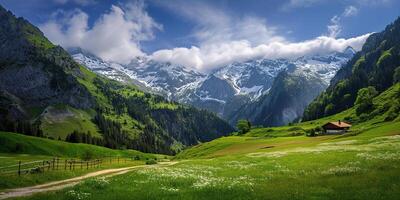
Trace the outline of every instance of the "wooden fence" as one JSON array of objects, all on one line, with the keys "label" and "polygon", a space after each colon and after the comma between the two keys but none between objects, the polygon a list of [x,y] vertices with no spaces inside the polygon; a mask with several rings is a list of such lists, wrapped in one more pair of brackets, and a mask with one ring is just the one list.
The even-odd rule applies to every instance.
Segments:
[{"label": "wooden fence", "polygon": [[98,168],[103,164],[107,164],[127,162],[127,158],[113,157],[105,157],[107,158],[89,160],[67,159],[54,158],[49,160],[41,160],[26,162],[18,161],[18,163],[14,165],[4,166],[0,167],[0,174],[19,174],[17,175],[26,174],[30,174],[41,173],[50,171],[63,170],[74,170],[78,169],[83,170],[87,170],[93,168]]}]

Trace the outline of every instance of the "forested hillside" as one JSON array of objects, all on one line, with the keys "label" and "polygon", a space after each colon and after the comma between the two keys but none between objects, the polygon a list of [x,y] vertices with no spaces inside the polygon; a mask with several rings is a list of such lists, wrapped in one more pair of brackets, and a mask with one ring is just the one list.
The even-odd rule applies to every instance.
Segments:
[{"label": "forested hillside", "polygon": [[319,118],[340,112],[353,106],[356,101],[360,89],[370,87],[360,93],[373,96],[380,93],[399,81],[400,71],[400,17],[395,22],[387,26],[385,30],[379,33],[374,33],[368,38],[361,51],[356,54],[336,75],[332,80],[331,84],[327,90],[316,98],[307,108],[304,113],[303,120],[310,120]]},{"label": "forested hillside", "polygon": [[81,142],[101,145],[113,148],[130,148],[148,152],[166,153],[172,154],[187,146],[214,139],[226,135],[234,129],[214,114],[168,101],[159,96],[144,93],[133,86],[129,86],[98,76],[76,63],[64,49],[54,45],[46,39],[41,31],[22,18],[17,18],[10,12],[0,6],[0,130],[10,131],[74,142]]}]

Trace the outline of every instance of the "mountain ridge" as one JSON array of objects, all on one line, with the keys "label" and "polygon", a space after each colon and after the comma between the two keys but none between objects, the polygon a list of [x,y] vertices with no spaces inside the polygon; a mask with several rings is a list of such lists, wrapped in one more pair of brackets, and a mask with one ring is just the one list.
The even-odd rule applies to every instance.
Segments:
[{"label": "mountain ridge", "polygon": [[[329,54],[321,55],[303,56],[292,60],[286,59],[278,59],[274,60],[264,59],[258,59],[241,62],[236,62],[215,70],[208,75],[186,69],[182,66],[176,66],[169,63],[159,63],[143,58],[135,60],[130,65],[117,65],[121,67],[116,70],[130,75],[131,78],[148,86],[152,92],[160,94],[167,98],[178,102],[195,106],[202,109],[206,109],[215,113],[227,120],[233,125],[236,123],[237,117],[232,117],[239,111],[241,107],[259,101],[262,96],[266,95],[273,86],[273,82],[279,73],[286,70],[293,71],[297,69],[304,71],[302,75],[311,79],[319,78],[321,81],[315,82],[326,88],[337,70],[349,59],[354,55],[355,50],[349,47],[342,52],[334,52]],[[96,71],[96,66],[90,66],[90,62],[84,62],[82,58],[78,58],[77,61],[82,64]],[[113,63],[108,63],[108,70],[113,71]],[[173,73],[163,73],[166,69]],[[100,58],[96,58],[99,63],[103,62]],[[78,54],[73,54],[76,59]],[[111,78],[117,79],[115,77],[108,75]],[[107,76],[107,73],[99,73]],[[310,72],[312,77],[306,73]],[[267,126],[272,124],[265,123]],[[286,124],[288,120],[284,120]]]},{"label": "mountain ridge", "polygon": [[74,61],[72,57],[62,48],[54,45],[45,38],[42,32],[23,18],[17,18],[10,12],[0,6],[0,39],[1,43],[0,56],[0,130],[24,133],[30,135],[66,140],[72,142],[87,143],[114,148],[126,148],[139,150],[147,152],[173,154],[188,146],[226,135],[234,130],[230,125],[212,113],[167,100],[158,95],[146,93],[131,84],[123,84],[93,73]]}]

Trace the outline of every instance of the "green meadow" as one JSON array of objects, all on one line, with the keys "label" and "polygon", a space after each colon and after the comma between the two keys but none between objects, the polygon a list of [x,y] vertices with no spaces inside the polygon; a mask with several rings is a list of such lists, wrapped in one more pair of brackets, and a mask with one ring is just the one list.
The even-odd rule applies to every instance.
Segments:
[{"label": "green meadow", "polygon": [[[18,177],[17,173],[9,174],[4,174],[0,173],[0,191],[6,189],[28,186],[75,177],[87,173],[104,169],[125,167],[139,165],[144,165],[146,160],[151,159],[163,159],[167,156],[154,154],[148,154],[132,150],[114,150],[103,147],[85,144],[76,144],[60,141],[41,138],[6,132],[0,132],[0,167],[15,165],[20,161],[24,163],[41,160],[51,160],[56,157],[63,160],[68,159],[98,159],[102,158],[106,161],[99,168],[81,169],[78,167],[74,170],[45,171],[45,173],[31,174],[24,174]],[[115,160],[110,163],[108,162],[109,157]],[[122,160],[119,162],[114,161],[119,157]],[[16,171],[17,167],[10,169]]]},{"label": "green meadow", "polygon": [[190,149],[177,156],[178,164],[166,167],[158,167],[142,169],[107,179],[96,178],[88,180],[74,187],[65,189],[61,191],[35,195],[26,199],[177,199],[397,199],[400,195],[400,122],[383,123],[378,127],[366,130],[354,136],[326,136],[310,137],[302,136],[267,138],[260,137],[236,136],[222,138]]},{"label": "green meadow", "polygon": [[[189,148],[171,158],[177,164],[166,166],[158,165],[134,170],[124,174],[107,178],[101,177],[88,179],[75,186],[61,190],[33,195],[22,199],[123,199],[353,199],[399,199],[400,195],[400,116],[393,116],[393,107],[398,106],[399,83],[374,99],[374,109],[366,119],[356,115],[353,108],[338,114],[312,121],[279,127],[254,128],[244,135],[234,135],[221,138]],[[11,149],[18,149],[18,153],[30,153],[36,156],[51,156],[63,154],[68,157],[79,157],[81,151],[93,151],[93,155],[112,154],[126,156],[138,154],[144,156],[140,152],[123,150],[113,150],[81,144],[73,144],[38,138],[22,139],[28,136],[2,133],[0,137],[0,143],[10,145],[4,148],[1,144],[2,151],[12,154]],[[353,125],[348,133],[341,135],[328,135],[318,134],[312,137],[308,134],[328,121],[350,121]],[[143,154],[149,156],[164,157],[161,155]],[[18,141],[24,141],[18,147]]]}]

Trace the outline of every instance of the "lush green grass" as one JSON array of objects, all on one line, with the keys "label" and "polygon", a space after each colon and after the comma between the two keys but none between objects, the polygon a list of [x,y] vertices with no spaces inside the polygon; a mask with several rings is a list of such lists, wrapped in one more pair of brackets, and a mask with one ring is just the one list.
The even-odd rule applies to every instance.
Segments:
[{"label": "lush green grass", "polygon": [[[102,165],[96,168],[92,168],[86,169],[84,166],[82,170],[79,166],[72,170],[66,170],[62,169],[53,171],[45,171],[44,173],[28,174],[23,174],[19,177],[16,173],[12,174],[0,174],[0,191],[5,189],[12,188],[30,186],[57,180],[62,180],[78,176],[92,172],[104,169],[114,168],[118,168],[137,165],[144,165],[145,161],[141,160],[136,161],[131,158],[127,159],[120,159],[120,162],[117,162],[115,158],[112,163],[108,162],[108,159],[105,159]],[[33,161],[44,160],[50,160],[54,157],[36,155],[20,154],[0,154],[0,167],[3,166],[15,165],[18,161],[22,161],[22,163]]]},{"label": "lush green grass", "polygon": [[[245,150],[245,146],[238,148],[239,152],[226,151],[224,155],[208,159],[181,160],[179,164],[169,167],[143,169],[119,176],[104,180],[98,179],[89,180],[75,187],[56,192],[36,195],[27,199],[75,199],[80,196],[86,199],[228,199],[398,199],[400,192],[400,122],[383,124],[374,129],[370,129],[355,136],[346,137],[336,136],[328,136],[308,138],[304,137],[291,137],[264,138],[259,141],[248,137],[227,137],[210,143],[219,143],[219,147],[213,146],[219,151],[232,147],[232,143],[250,146],[257,146],[262,143],[276,147],[252,150]],[[284,148],[275,148],[281,144]],[[216,153],[214,150],[207,153]],[[230,144],[224,147],[224,143]]]},{"label": "lush green grass", "polygon": [[6,132],[0,132],[0,152],[4,153],[23,154],[40,155],[64,157],[79,158],[84,157],[88,153],[92,155],[95,158],[111,156],[133,157],[137,155],[143,158],[153,158],[159,156],[163,157],[164,156],[153,154],[148,154],[133,150],[115,150],[103,147],[85,144],[79,144],[69,143],[61,141],[53,140],[42,138],[27,136],[19,134]]},{"label": "lush green grass", "polygon": [[[148,154],[132,150],[114,150],[103,147],[85,144],[76,144],[60,141],[22,135],[20,134],[4,132],[0,132],[0,167],[15,165],[20,161],[23,163],[41,160],[50,160],[55,157],[72,159],[81,159],[89,156],[93,159],[98,158],[103,158],[105,161],[100,168],[94,168],[87,170],[80,170],[79,167],[73,171],[52,171],[41,174],[25,174],[20,177],[15,174],[4,175],[0,173],[0,189],[10,188],[33,185],[50,181],[65,179],[102,169],[122,167],[144,164],[147,159],[162,159],[169,158],[168,156],[153,154]],[[114,160],[112,163],[108,162],[109,158],[106,157],[113,157],[111,158],[121,157],[121,162],[117,164]],[[137,161],[132,160],[135,158],[141,159]],[[128,163],[124,161],[128,159]]]},{"label": "lush green grass", "polygon": [[[106,179],[98,178],[88,180],[76,186],[59,191],[36,195],[25,199],[161,199],[342,199],[398,199],[400,191],[400,121],[398,116],[391,120],[387,120],[388,113],[395,104],[400,85],[398,84],[374,99],[374,110],[369,114],[368,119],[363,121],[355,113],[353,109],[328,117],[313,121],[280,127],[254,129],[243,136],[233,136],[225,137],[195,146],[177,155],[175,159],[180,162],[176,165],[167,167],[155,167],[143,169]],[[349,133],[342,135],[326,135],[314,137],[306,137],[304,133],[329,121],[335,121],[340,119],[352,121],[354,125]]]},{"label": "lush green grass", "polygon": [[41,129],[43,130],[43,134],[47,137],[51,137],[57,139],[65,140],[66,136],[70,134],[75,130],[81,132],[86,133],[90,132],[93,137],[102,137],[96,125],[92,121],[94,111],[86,111],[75,109],[68,106],[60,105],[56,106],[47,108],[48,112],[42,118]]}]

